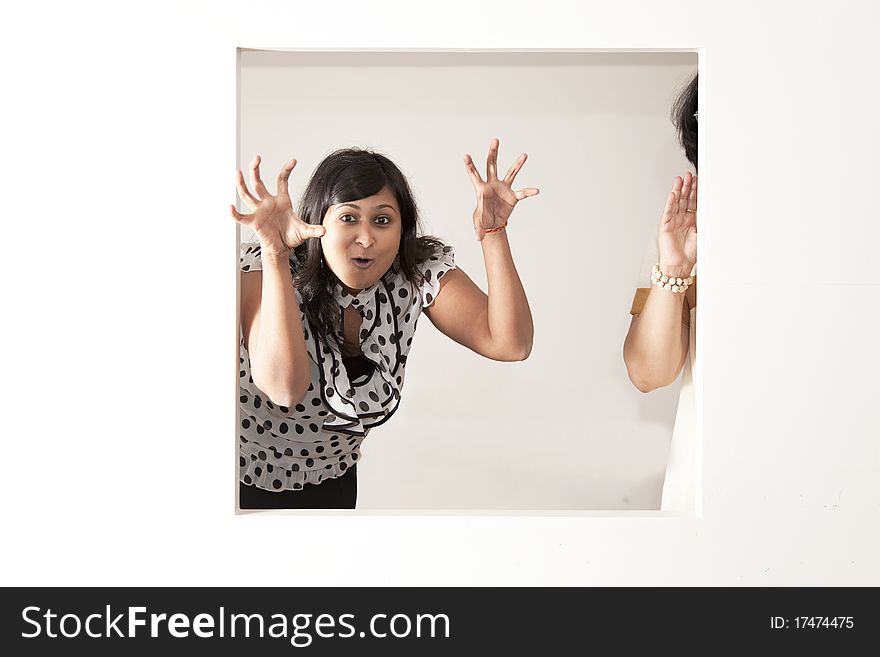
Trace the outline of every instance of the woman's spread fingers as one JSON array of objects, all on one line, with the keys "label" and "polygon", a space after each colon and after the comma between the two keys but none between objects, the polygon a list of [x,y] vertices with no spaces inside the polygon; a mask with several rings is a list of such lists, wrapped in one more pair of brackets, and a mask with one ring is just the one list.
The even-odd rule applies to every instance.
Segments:
[{"label": "woman's spread fingers", "polygon": [[691,183],[691,178],[690,173],[687,173],[684,178],[680,196],[679,197],[679,212],[686,212],[688,209],[688,200],[690,195]]},{"label": "woman's spread fingers", "polygon": [[472,157],[467,153],[464,158],[464,162],[467,170],[471,178],[473,183],[476,187],[483,182],[483,181],[473,162]]},{"label": "woman's spread fingers", "polygon": [[499,144],[499,139],[493,139],[490,144],[489,152],[487,158],[487,180],[489,181],[497,179],[497,160]]},{"label": "woman's spread fingers", "polygon": [[292,159],[282,168],[278,176],[277,183],[277,189],[276,193],[279,195],[288,195],[288,184],[289,176],[297,163],[296,159]]},{"label": "woman's spread fingers", "polygon": [[515,194],[517,200],[522,200],[526,198],[534,196],[538,194],[540,190],[537,188],[525,188],[516,191]]},{"label": "woman's spread fingers", "polygon": [[516,177],[523,165],[527,159],[527,154],[523,153],[518,158],[515,163],[511,166],[506,175],[504,181],[507,185],[512,185]]},{"label": "woman's spread fingers", "polygon": [[243,224],[249,223],[250,217],[252,215],[245,215],[241,213],[236,209],[234,205],[230,205],[231,215],[235,220]]},{"label": "woman's spread fingers", "polygon": [[301,243],[311,238],[321,238],[326,232],[325,226],[318,224],[310,224],[298,219],[294,219],[293,229],[296,234],[297,241]]},{"label": "woman's spread fingers", "polygon": [[662,224],[667,224],[672,221],[677,209],[677,203],[676,194],[674,191],[669,193],[664,209],[662,219]]},{"label": "woman's spread fingers", "polygon": [[260,177],[259,166],[261,162],[261,156],[256,155],[250,166],[251,183],[254,188],[255,194],[260,199],[265,198],[270,195]]},{"label": "woman's spread fingers", "polygon": [[671,192],[674,197],[671,211],[674,215],[679,212],[679,208],[681,197],[681,193],[683,185],[683,178],[679,176],[676,176],[673,182],[672,192]]},{"label": "woman's spread fingers", "polygon": [[239,169],[237,173],[237,187],[240,197],[251,209],[255,209],[259,205],[259,201],[253,196],[247,188],[244,178],[243,172]]}]

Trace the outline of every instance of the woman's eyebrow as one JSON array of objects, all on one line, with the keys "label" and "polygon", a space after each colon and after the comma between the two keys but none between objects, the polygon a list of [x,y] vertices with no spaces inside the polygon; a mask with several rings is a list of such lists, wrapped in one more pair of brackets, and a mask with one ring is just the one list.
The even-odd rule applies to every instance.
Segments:
[{"label": "woman's eyebrow", "polygon": [[[385,208],[389,208],[393,210],[397,211],[395,207],[389,204],[379,204],[372,209],[376,210]],[[352,207],[358,210],[362,210],[360,206],[354,203],[344,203],[339,205],[342,207]]]}]

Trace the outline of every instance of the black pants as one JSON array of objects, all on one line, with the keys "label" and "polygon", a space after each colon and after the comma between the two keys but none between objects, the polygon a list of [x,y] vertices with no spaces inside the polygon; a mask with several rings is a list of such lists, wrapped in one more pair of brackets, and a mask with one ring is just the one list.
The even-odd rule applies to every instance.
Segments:
[{"label": "black pants", "polygon": [[355,509],[357,495],[357,482],[356,465],[352,465],[342,477],[324,480],[319,484],[305,484],[302,490],[287,490],[275,492],[240,483],[239,505],[241,509]]}]

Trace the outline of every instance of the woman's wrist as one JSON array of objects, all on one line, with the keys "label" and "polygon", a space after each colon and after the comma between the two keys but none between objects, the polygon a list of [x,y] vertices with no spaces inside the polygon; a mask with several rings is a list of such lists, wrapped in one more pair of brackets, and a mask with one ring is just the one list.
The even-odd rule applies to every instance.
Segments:
[{"label": "woman's wrist", "polygon": [[481,243],[484,244],[494,242],[507,242],[507,223],[506,223],[490,228],[482,228],[483,236]]},{"label": "woman's wrist", "polygon": [[[684,294],[694,281],[693,277],[680,275],[679,272],[685,269],[664,271],[659,263],[654,265],[652,269],[651,280],[653,285],[661,288],[673,293]],[[669,275],[666,271],[670,271]]]},{"label": "woman's wrist", "polygon": [[661,259],[659,263],[659,267],[662,274],[671,278],[685,278],[689,277],[694,265],[688,264],[674,264],[666,263]]},{"label": "woman's wrist", "polygon": [[505,223],[498,226],[492,228],[484,229],[484,233],[487,235],[499,233],[505,230],[508,225],[506,221]]},{"label": "woman's wrist", "polygon": [[261,252],[260,256],[262,261],[265,263],[271,263],[286,264],[289,260],[289,252],[285,252],[281,253],[275,250],[266,251],[265,247],[261,247]]},{"label": "woman's wrist", "polygon": [[506,229],[486,233],[480,243],[484,250],[487,248],[494,250],[501,249],[502,251],[509,250],[509,241]]},{"label": "woman's wrist", "polygon": [[286,245],[280,238],[274,236],[266,238],[257,233],[256,237],[260,245],[261,257],[263,259],[273,258],[286,260],[289,256],[290,249]]}]

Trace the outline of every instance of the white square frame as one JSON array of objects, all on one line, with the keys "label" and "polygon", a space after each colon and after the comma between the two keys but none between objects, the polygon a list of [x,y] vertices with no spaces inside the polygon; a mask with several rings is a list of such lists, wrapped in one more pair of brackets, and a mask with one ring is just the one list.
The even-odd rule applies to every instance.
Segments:
[{"label": "white square frame", "polygon": [[[4,582],[10,585],[588,585],[878,585],[880,536],[876,383],[872,363],[880,362],[880,276],[873,264],[880,237],[874,178],[880,93],[873,84],[878,6],[848,2],[832,12],[821,2],[748,3],[684,2],[675,7],[649,2],[449,3],[443,13],[422,17],[391,2],[340,2],[331,9],[305,3],[265,2],[245,14],[235,2],[152,5],[131,19],[109,3],[16,5],[8,47],[22,55],[8,71],[9,88],[28,92],[4,107],[9,130],[5,179],[17,182],[17,199],[63,198],[63,212],[37,211],[41,221],[21,222],[30,244],[62,244],[67,258],[36,262],[34,248],[10,248],[9,271],[29,272],[10,292],[17,314],[4,330],[9,346],[5,397],[15,402],[5,432],[22,455],[4,477],[9,535],[17,538],[4,547]],[[701,517],[236,517],[229,485],[234,462],[224,446],[232,416],[228,350],[235,334],[232,230],[217,230],[231,200],[229,174],[235,155],[229,136],[235,123],[234,48],[258,45],[321,48],[352,44],[366,48],[485,48],[699,49],[701,72],[701,173],[710,184],[700,209],[714,221],[703,227],[699,334],[704,441]],[[254,573],[248,558],[263,549],[273,566],[271,581]],[[92,9],[117,19],[112,30],[92,18]],[[806,277],[804,263],[822,262],[822,276]],[[72,428],[48,431],[42,423],[59,417]],[[27,463],[52,458],[40,478]],[[844,209],[826,193],[846,188]],[[346,568],[303,568],[312,563],[345,564]],[[46,185],[45,171],[64,169]]]},{"label": "white square frame", "polygon": [[[501,516],[598,517],[701,517],[702,464],[698,457],[693,484],[695,507],[692,511],[626,510],[557,510],[553,509],[533,510],[487,509],[357,509],[352,511],[334,510],[311,511],[307,510],[241,510],[238,503],[238,473],[236,469],[233,485],[236,491],[235,514],[284,515],[320,515],[343,516],[361,515],[372,516],[395,515]],[[239,47],[235,48],[236,72],[236,166],[242,161],[241,142],[241,88],[242,52],[252,51],[278,53],[333,54],[337,53],[392,54],[404,58],[408,55],[430,53],[450,54],[454,53],[521,54],[530,55],[580,53],[611,54],[652,53],[692,53],[698,56],[698,72],[700,71],[701,51],[697,48],[635,48],[631,49],[549,48],[518,49],[514,48],[356,48]],[[694,379],[697,406],[694,410],[696,421],[695,451],[699,455],[702,450],[702,360],[700,356],[700,330],[698,322],[697,351]],[[236,381],[235,403],[236,411],[235,423],[232,428],[234,462],[238,460],[238,429],[240,418],[238,412],[238,367],[236,363],[234,380]],[[236,307],[240,307],[240,279],[236,289]],[[237,242],[240,243],[241,231],[237,224],[236,231]],[[235,363],[239,359],[237,339],[235,345]],[[702,232],[698,237],[698,249],[702,248]],[[698,307],[702,293],[698,287]]]}]

